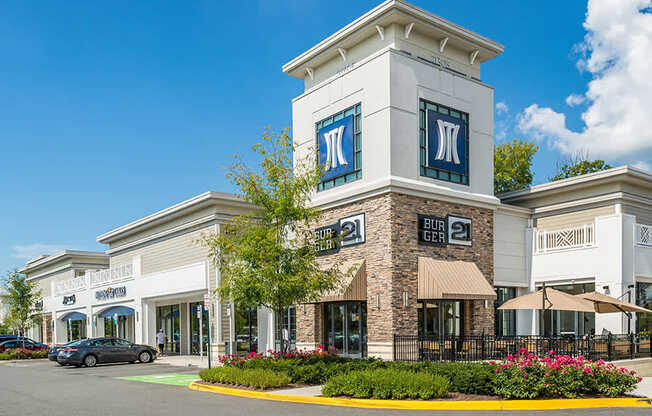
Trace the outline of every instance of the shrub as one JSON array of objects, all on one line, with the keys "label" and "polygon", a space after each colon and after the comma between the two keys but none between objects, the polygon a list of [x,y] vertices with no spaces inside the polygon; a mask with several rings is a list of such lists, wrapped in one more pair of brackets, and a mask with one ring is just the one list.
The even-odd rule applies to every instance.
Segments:
[{"label": "shrub", "polygon": [[202,380],[208,382],[234,385],[250,387],[262,389],[285,386],[289,384],[291,380],[286,374],[264,369],[247,369],[231,366],[224,366],[200,371],[199,375]]},{"label": "shrub", "polygon": [[410,371],[391,369],[381,369],[371,370],[367,369],[354,371],[350,373],[337,375],[329,379],[322,388],[322,394],[327,397],[344,396],[359,398],[394,399],[427,399],[447,397],[450,382],[446,378],[426,373],[415,373]]},{"label": "shrub", "polygon": [[13,348],[15,349],[10,349],[0,354],[0,360],[13,360],[28,359],[32,359],[47,358],[47,350],[34,351],[26,349],[18,348]]},{"label": "shrub", "polygon": [[580,397],[584,395],[605,395],[611,397],[622,395],[633,390],[641,378],[636,376],[635,371],[617,367],[612,364],[606,364],[602,361],[593,362],[582,357],[575,358],[565,355],[556,355],[551,351],[548,356],[541,358],[523,349],[520,354],[510,355],[505,363],[495,365],[496,376],[495,393],[508,399],[515,398],[563,397],[568,398]]}]

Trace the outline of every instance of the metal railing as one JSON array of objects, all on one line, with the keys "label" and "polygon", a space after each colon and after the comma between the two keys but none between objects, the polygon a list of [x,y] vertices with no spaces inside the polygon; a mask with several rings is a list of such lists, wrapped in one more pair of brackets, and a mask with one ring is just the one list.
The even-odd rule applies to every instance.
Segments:
[{"label": "metal railing", "polygon": [[535,230],[535,252],[538,254],[568,249],[577,248],[590,247],[595,244],[595,229],[594,224],[584,224],[584,225],[562,229],[554,230]]},{"label": "metal railing", "polygon": [[636,234],[636,243],[640,245],[648,246],[652,246],[652,226],[641,224],[636,224],[635,232]]},{"label": "metal railing", "polygon": [[588,359],[610,361],[648,357],[652,357],[652,350],[650,346],[650,334],[646,333],[635,334],[609,335],[578,337],[554,337],[532,336],[499,337],[486,335],[482,336],[449,336],[438,338],[430,338],[413,335],[394,335],[393,359],[400,361],[464,361],[505,360],[508,355],[518,353],[523,349],[540,356],[545,356],[551,351],[559,355],[582,356]]}]

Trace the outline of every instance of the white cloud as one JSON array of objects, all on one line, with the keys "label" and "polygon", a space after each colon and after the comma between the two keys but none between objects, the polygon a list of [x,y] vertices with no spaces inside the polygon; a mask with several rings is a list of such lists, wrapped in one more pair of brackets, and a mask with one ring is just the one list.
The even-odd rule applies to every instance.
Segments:
[{"label": "white cloud", "polygon": [[529,132],[536,137],[550,140],[553,145],[566,154],[589,150],[593,157],[627,160],[632,157],[652,156],[652,129],[650,125],[650,110],[652,106],[652,39],[652,0],[589,0],[584,27],[587,33],[583,42],[574,49],[584,54],[578,62],[578,68],[584,69],[592,75],[585,95],[566,98],[574,103],[583,97],[589,106],[581,116],[585,126],[579,131],[571,131],[566,125],[565,115],[548,108],[532,104],[520,115],[518,127],[524,132]]},{"label": "white cloud", "polygon": [[495,104],[496,109],[496,113],[499,115],[501,115],[509,113],[509,108],[506,103],[502,102],[499,102]]},{"label": "white cloud", "polygon": [[572,94],[567,97],[565,101],[568,106],[573,107],[581,104],[586,100],[584,96],[582,95],[576,94]]},{"label": "white cloud", "polygon": [[13,247],[12,257],[20,259],[24,259],[28,260],[44,254],[52,254],[64,250],[66,246],[60,245],[56,245],[37,243],[26,245],[17,245]]},{"label": "white cloud", "polygon": [[652,172],[652,167],[649,162],[643,161],[639,161],[631,165],[633,166],[633,167],[644,170],[650,172]]}]

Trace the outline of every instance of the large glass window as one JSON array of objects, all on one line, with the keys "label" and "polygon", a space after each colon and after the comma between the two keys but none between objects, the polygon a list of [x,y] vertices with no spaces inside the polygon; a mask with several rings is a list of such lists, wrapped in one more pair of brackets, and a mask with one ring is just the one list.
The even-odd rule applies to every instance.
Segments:
[{"label": "large glass window", "polygon": [[128,324],[129,316],[117,316],[117,324],[115,319],[111,317],[104,318],[104,322],[105,334],[106,337],[112,337],[126,339],[130,338],[128,330]]},{"label": "large glass window", "polygon": [[[191,354],[200,355],[200,320],[201,322],[201,338],[203,344],[202,349],[203,354],[207,354],[208,348],[208,327],[209,323],[208,312],[204,307],[204,302],[189,303],[190,316],[191,318]],[[198,314],[198,310],[202,314],[200,319]]]},{"label": "large glass window", "polygon": [[245,355],[250,352],[257,352],[258,348],[258,333],[257,308],[241,307],[236,306],[235,313],[235,322],[236,352],[240,355]]},{"label": "large glass window", "polygon": [[636,313],[636,331],[640,333],[652,333],[652,287],[652,283],[642,282],[636,284],[636,304],[648,309],[651,309],[651,313]]},{"label": "large glass window", "polygon": [[499,307],[508,300],[516,297],[516,288],[508,287],[496,287],[497,298],[494,303],[495,309],[495,335],[499,337],[506,336],[516,336],[516,310],[498,310],[497,308]]},{"label": "large glass window", "polygon": [[[296,307],[292,306],[285,310],[281,318],[282,330],[282,334],[286,342],[286,347],[289,351],[296,348]],[[277,325],[274,330],[275,332],[276,350],[280,350],[280,339],[281,335],[278,330],[278,326]],[[277,320],[279,318],[275,315]]]},{"label": "large glass window", "polygon": [[68,321],[68,342],[81,339],[85,339],[87,337],[86,332],[86,320],[74,320]]},{"label": "large glass window", "polygon": [[[541,332],[541,324],[540,327],[540,334],[548,336],[576,336],[591,335],[595,334],[595,313],[566,311],[548,310],[539,314],[541,318],[545,312],[545,330]],[[555,285],[551,288],[573,295],[595,291],[595,283],[587,283],[585,284]]]},{"label": "large glass window", "polygon": [[163,329],[166,336],[166,340],[164,348],[164,352],[168,354],[176,354],[180,353],[180,341],[181,337],[180,330],[180,315],[179,304],[169,305],[157,307],[157,326],[156,331]]},{"label": "large glass window", "polygon": [[325,311],[324,327],[325,339],[325,346],[336,349],[338,354],[346,356],[359,357],[366,356],[367,350],[367,332],[366,317],[367,311],[366,302],[345,302],[341,303],[328,303],[324,305]]},{"label": "large glass window", "polygon": [[[315,127],[316,146],[319,150],[319,130],[332,124],[349,116],[353,116],[353,124],[354,128],[353,139],[353,161],[354,167],[353,171],[324,181],[318,184],[318,191],[322,191],[357,180],[362,178],[362,134],[361,125],[362,121],[361,104],[357,104],[318,122]],[[316,160],[320,160],[319,153]]]},{"label": "large glass window", "polygon": [[418,328],[419,336],[430,338],[438,338],[442,336],[459,336],[463,335],[463,301],[439,301],[433,300],[431,301],[422,301],[417,304],[418,322]]},{"label": "large glass window", "polygon": [[[437,104],[421,99],[419,105],[419,140],[420,152],[419,156],[420,164],[420,175],[440,180],[467,185],[469,184],[469,174],[468,170],[469,160],[469,119],[468,114],[443,105]],[[463,125],[464,154],[459,154],[460,159],[464,158],[466,168],[464,173],[429,166],[428,161],[428,156],[429,152],[436,152],[436,149],[428,149],[428,117],[432,112],[442,114],[457,119],[456,123]]]}]

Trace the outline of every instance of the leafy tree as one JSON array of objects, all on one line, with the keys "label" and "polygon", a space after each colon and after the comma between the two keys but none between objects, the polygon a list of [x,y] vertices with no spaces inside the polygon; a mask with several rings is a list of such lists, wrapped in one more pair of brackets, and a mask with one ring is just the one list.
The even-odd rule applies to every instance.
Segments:
[{"label": "leafy tree", "polygon": [[5,300],[8,306],[8,312],[6,321],[12,328],[20,333],[20,335],[25,336],[27,329],[35,325],[40,321],[39,310],[35,304],[41,299],[41,291],[35,282],[28,281],[25,275],[15,270],[7,274],[4,288],[6,293]]},{"label": "leafy tree", "polygon": [[[221,284],[217,292],[222,301],[231,301],[242,307],[264,306],[277,313],[277,333],[282,334],[282,312],[292,305],[316,301],[323,293],[337,288],[344,277],[338,266],[323,271],[316,259],[317,254],[310,226],[320,218],[320,210],[309,206],[310,198],[315,191],[322,174],[322,168],[312,160],[292,162],[293,142],[286,128],[279,135],[267,131],[263,134],[262,142],[253,146],[253,150],[260,160],[257,169],[250,169],[238,155],[226,175],[239,190],[242,198],[254,207],[248,214],[239,216],[217,233],[203,237],[203,242],[208,247],[210,256],[218,263],[221,274]],[[284,339],[281,335],[281,352],[285,350]]]},{"label": "leafy tree", "polygon": [[533,174],[531,169],[533,156],[538,151],[539,147],[532,142],[524,141],[515,139],[511,142],[506,142],[494,147],[494,194],[500,194],[525,188],[531,185],[533,180]]},{"label": "leafy tree", "polygon": [[591,160],[589,158],[588,152],[578,152],[566,159],[561,160],[557,162],[557,173],[548,179],[552,181],[556,181],[581,175],[611,169],[612,166],[599,159]]}]

